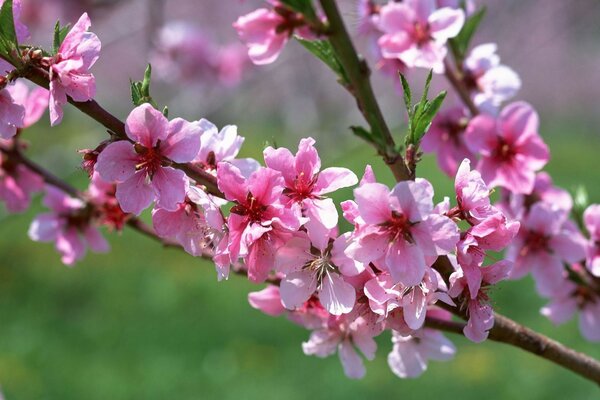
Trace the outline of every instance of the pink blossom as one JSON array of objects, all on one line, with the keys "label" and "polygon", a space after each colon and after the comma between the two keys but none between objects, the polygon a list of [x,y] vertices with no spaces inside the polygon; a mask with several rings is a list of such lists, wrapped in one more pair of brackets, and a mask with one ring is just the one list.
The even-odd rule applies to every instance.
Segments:
[{"label": "pink blossom", "polygon": [[188,122],[180,118],[168,121],[161,112],[146,103],[134,109],[129,115],[124,126],[128,137],[134,144],[124,140],[109,144],[99,155],[95,168],[105,180],[117,182],[116,198],[124,211],[138,215],[155,200],[158,207],[171,211],[178,210],[178,204],[184,200],[189,181],[184,173],[169,166],[171,161],[179,163],[189,162],[197,155],[200,145],[200,127],[198,122]]},{"label": "pink blossom", "polygon": [[408,287],[400,283],[395,283],[391,276],[387,273],[381,273],[364,284],[364,292],[369,301],[369,306],[374,313],[385,318],[396,309],[401,309],[404,321],[411,330],[417,330],[421,328],[425,321],[427,306],[435,304],[439,300],[446,302],[447,304],[454,305],[449,296],[445,293],[447,289],[443,280],[435,270],[427,268],[423,280],[419,285]]},{"label": "pink blossom", "polygon": [[373,262],[378,269],[389,271],[394,281],[402,283],[406,286],[419,285],[425,273],[425,268],[433,263],[438,255],[443,255],[453,251],[459,238],[457,226],[447,217],[433,213],[433,189],[428,181],[419,178],[412,182],[399,182],[391,192],[386,186],[378,183],[369,183],[362,185],[354,191],[356,201],[360,214],[366,225],[357,234],[355,244],[348,249],[347,254],[364,263]]},{"label": "pink blossom", "polygon": [[302,15],[291,10],[278,2],[274,2],[274,9],[260,8],[246,15],[239,17],[233,25],[241,39],[245,43],[248,48],[248,54],[253,63],[259,65],[268,64],[273,62],[277,59],[283,48],[291,36],[295,31],[302,36],[311,36],[306,26],[304,19]]},{"label": "pink blossom", "polygon": [[[584,286],[577,286],[572,281],[565,280],[559,289],[552,294],[550,302],[541,309],[541,314],[549,318],[553,323],[558,325],[566,322],[571,319],[578,310],[579,314],[578,322],[580,331],[586,340],[596,342],[600,342],[600,298],[596,295],[588,288]],[[572,265],[573,270],[582,270],[578,265]]]},{"label": "pink blossom", "polygon": [[537,132],[539,123],[537,114],[529,104],[522,102],[516,102],[510,104],[503,109],[497,119],[487,115],[479,115],[472,119],[467,128],[465,135],[466,143],[472,151],[482,156],[477,167],[486,183],[491,187],[502,186],[515,193],[529,193],[533,190],[535,179],[535,172],[543,168],[549,159],[549,150]]},{"label": "pink blossom", "polygon": [[514,267],[511,275],[511,279],[519,279],[529,272],[533,274],[538,292],[545,296],[550,296],[564,282],[563,275],[565,271],[563,263],[575,263],[585,259],[585,242],[580,233],[576,231],[568,224],[566,211],[543,203],[535,203],[523,221],[519,233],[509,248],[506,256],[508,260],[514,261]]},{"label": "pink blossom", "polygon": [[[4,202],[8,212],[13,213],[23,212],[29,208],[31,201],[31,194],[42,190],[44,185],[43,179],[25,166],[15,161],[11,160],[10,156],[0,152],[0,200]],[[3,142],[0,138],[0,145]]]},{"label": "pink blossom", "polygon": [[450,287],[448,292],[451,297],[456,298],[463,294],[463,300],[468,313],[469,319],[463,331],[466,337],[475,342],[483,342],[488,336],[488,331],[494,326],[494,316],[487,292],[488,288],[498,282],[507,278],[510,272],[512,266],[510,262],[506,261],[501,261],[491,265],[480,269],[482,277],[481,287],[479,289],[476,296],[472,296],[463,269],[459,267],[450,277]]},{"label": "pink blossom", "polygon": [[572,198],[568,191],[553,185],[552,179],[548,173],[544,172],[540,172],[536,174],[533,190],[530,194],[524,194],[514,193],[506,191],[501,202],[498,205],[505,213],[515,219],[522,219],[530,209],[532,205],[538,202],[543,202],[563,210],[567,213],[571,211],[573,204]]},{"label": "pink blossom", "polygon": [[367,316],[361,316],[354,313],[336,317],[331,315],[326,327],[316,330],[312,332],[308,341],[302,344],[303,351],[307,355],[313,355],[323,358],[332,355],[337,351],[345,373],[349,378],[358,379],[363,378],[366,372],[363,361],[357,350],[360,350],[363,356],[369,360],[374,360],[377,345],[373,338],[381,331]]},{"label": "pink blossom", "polygon": [[488,43],[474,47],[464,62],[465,81],[468,88],[475,92],[473,98],[476,105],[481,109],[492,114],[496,114],[498,107],[505,101],[515,96],[521,86],[521,81],[518,75],[511,68],[500,64],[500,57],[496,54],[497,46],[495,43]]},{"label": "pink blossom", "polygon": [[22,104],[18,104],[13,96],[11,88],[9,87],[0,90],[0,139],[9,139],[15,136],[18,129],[24,127],[25,109]]},{"label": "pink blossom", "polygon": [[447,361],[453,358],[456,352],[456,346],[440,332],[432,329],[423,329],[409,336],[403,336],[393,330],[392,337],[393,348],[388,357],[388,364],[393,373],[401,378],[414,378],[418,377],[427,370],[428,360]]},{"label": "pink blossom", "polygon": [[155,208],[152,213],[152,219],[153,225],[158,236],[168,239],[172,239],[181,245],[187,253],[197,257],[204,254],[213,242],[213,238],[215,234],[207,222],[201,204],[210,200],[206,198],[207,194],[203,194],[205,198],[199,198],[199,194],[204,192],[189,190],[183,202],[179,203],[178,208],[174,211],[159,208]]},{"label": "pink blossom", "polygon": [[227,125],[220,130],[211,122],[202,118],[199,122],[202,131],[201,138],[201,144],[199,152],[192,161],[206,171],[216,175],[217,163],[225,161],[237,166],[245,177],[249,176],[255,171],[261,166],[256,160],[249,158],[238,159],[237,156],[245,139],[242,136],[238,135],[237,126],[233,125]]},{"label": "pink blossom", "polygon": [[317,248],[311,252],[313,245],[305,234],[300,233],[277,250],[275,257],[275,269],[285,274],[280,284],[281,300],[286,308],[292,310],[299,308],[316,292],[321,303],[330,314],[335,315],[347,314],[353,309],[356,297],[355,289],[351,284],[347,283],[339,272],[340,268],[332,260],[336,257],[344,257],[344,237],[330,243],[323,248]]},{"label": "pink blossom", "polygon": [[585,225],[590,237],[590,238],[587,244],[587,260],[586,265],[589,271],[596,277],[600,277],[600,205],[595,204],[589,206],[585,211],[583,216]]},{"label": "pink blossom", "polygon": [[292,232],[297,231],[304,222],[297,208],[287,208],[280,202],[284,186],[284,180],[279,172],[268,168],[261,168],[256,171],[247,179],[243,176],[239,168],[227,162],[218,163],[217,178],[219,188],[225,195],[226,199],[235,202],[228,218],[227,224],[229,235],[229,242],[227,247],[232,264],[236,262],[239,257],[243,257],[247,266],[249,279],[256,282],[264,281],[267,277],[274,264],[275,251],[289,239]]},{"label": "pink blossom", "polygon": [[248,294],[248,301],[252,307],[261,311],[270,316],[278,316],[285,313],[285,308],[281,301],[279,286],[269,285],[264,289],[257,292],[252,292]]},{"label": "pink blossom", "polygon": [[108,182],[101,178],[99,172],[93,172],[90,184],[86,192],[89,201],[94,204],[99,214],[97,218],[100,224],[108,227],[112,230],[121,231],[128,219],[129,215],[122,210],[115,196],[116,192],[116,185],[112,182]]},{"label": "pink blossom", "polygon": [[90,101],[96,94],[95,78],[89,71],[99,57],[101,45],[97,36],[93,33],[88,31],[91,25],[88,15],[84,13],[66,36],[59,48],[57,54],[50,59],[50,115],[51,125],[55,126],[61,122],[63,115],[62,107],[67,103],[67,96],[78,102]]},{"label": "pink blossom", "polygon": [[92,211],[83,201],[68,196],[61,191],[53,187],[47,186],[43,203],[46,207],[50,208],[51,212],[38,215],[33,221],[29,229],[29,236],[33,241],[48,242],[55,242],[56,249],[61,255],[61,261],[68,266],[83,258],[88,246],[93,252],[102,253],[109,251],[108,244],[94,224]]},{"label": "pink blossom", "polygon": [[17,81],[6,89],[10,91],[15,103],[23,106],[25,110],[25,115],[24,113],[22,128],[27,128],[38,122],[48,105],[49,101],[49,91],[43,88],[37,88],[30,90],[26,84],[19,80]]},{"label": "pink blossom", "polygon": [[346,168],[332,167],[320,171],[321,162],[314,145],[315,141],[311,138],[305,138],[300,141],[295,157],[287,148],[280,148],[276,149],[269,147],[264,150],[264,157],[266,165],[270,168],[281,172],[285,183],[284,195],[288,198],[290,203],[297,203],[301,208],[303,213],[309,220],[306,225],[312,240],[320,240],[315,244],[320,248],[324,247],[324,241],[328,240],[330,231],[338,225],[338,214],[333,200],[324,196],[341,188],[348,187],[356,184],[358,180],[355,174]]},{"label": "pink blossom", "polygon": [[460,105],[440,112],[434,119],[430,128],[424,137],[421,143],[423,151],[435,153],[438,165],[448,176],[454,176],[459,165],[465,158],[474,161],[476,156],[469,148],[466,143],[464,133],[469,121],[469,117],[466,109]]},{"label": "pink blossom", "polygon": [[455,188],[457,203],[457,210],[463,218],[467,220],[472,226],[477,224],[498,211],[491,206],[489,197],[491,192],[481,177],[479,172],[470,168],[470,160],[465,159],[461,164],[456,174],[455,183]]},{"label": "pink blossom", "polygon": [[389,58],[398,58],[410,68],[414,67],[431,68],[437,73],[442,73],[444,69],[443,61],[447,53],[446,42],[459,33],[464,23],[465,18],[463,10],[446,7],[435,10],[435,0],[408,0],[402,3],[390,2],[381,8],[379,20],[379,28],[385,33],[378,41],[384,57]]}]

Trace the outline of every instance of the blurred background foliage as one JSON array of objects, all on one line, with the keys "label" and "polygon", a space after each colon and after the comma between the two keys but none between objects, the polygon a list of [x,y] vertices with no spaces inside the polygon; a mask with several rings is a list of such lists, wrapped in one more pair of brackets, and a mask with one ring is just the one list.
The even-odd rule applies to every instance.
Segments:
[{"label": "blurred background foliage", "polygon": [[[479,346],[453,335],[459,354],[449,363],[430,363],[428,371],[418,380],[399,380],[389,371],[385,358],[391,347],[387,334],[380,337],[377,360],[367,363],[367,377],[359,382],[346,379],[336,355],[325,360],[303,356],[300,343],[308,338],[308,332],[284,319],[267,317],[247,305],[247,292],[260,289],[237,276],[218,284],[213,266],[176,250],[166,249],[132,231],[109,235],[113,251],[107,255],[90,254],[74,268],[63,267],[52,245],[31,243],[25,234],[32,217],[42,210],[39,199],[27,214],[6,216],[0,209],[0,383],[8,400],[31,399],[264,399],[432,398],[436,396],[463,399],[549,398],[598,399],[597,388],[585,380],[522,351],[489,341]],[[525,86],[519,98],[531,101],[542,115],[541,134],[552,148],[552,159],[547,168],[558,185],[572,190],[578,183],[586,186],[592,202],[600,202],[597,165],[600,140],[598,129],[599,64],[598,25],[600,3],[589,0],[571,2],[541,1],[486,2],[491,8],[481,34],[483,40],[498,40],[503,61],[521,74]],[[371,149],[351,136],[347,126],[361,122],[348,95],[333,82],[333,75],[292,45],[276,65],[251,71],[251,77],[234,89],[157,83],[155,95],[160,104],[168,104],[172,116],[207,117],[220,126],[235,122],[246,139],[242,155],[260,158],[265,141],[295,149],[299,137],[315,136],[325,166],[346,166],[361,175],[366,163],[372,163],[379,178],[390,185],[393,179]],[[106,45],[96,71],[102,104],[123,118],[128,112],[128,78],[140,78],[146,62],[143,25],[129,35],[125,22],[133,15],[143,15],[145,1],[112,2],[96,11],[95,30]],[[40,163],[82,188],[86,183],[75,149],[93,148],[107,133],[71,108],[60,128],[49,129],[44,121],[26,133],[31,153]],[[535,294],[531,279],[502,283],[491,292],[495,309],[576,349],[600,359],[600,346],[582,340],[575,320],[557,328],[538,313],[544,302]],[[167,0],[164,18],[187,18],[215,31],[220,40],[236,40],[229,23],[258,4],[209,1],[203,2]],[[396,138],[401,141],[403,114],[401,100],[387,78],[375,77],[386,113],[395,127]],[[452,193],[452,181],[436,170],[434,158],[426,155],[417,174],[433,181],[437,200]],[[354,0],[343,0],[351,27]],[[352,197],[352,190],[342,190],[335,197],[337,202]],[[423,77],[418,73],[408,78],[418,87]],[[446,84],[438,77],[435,83],[442,89]],[[58,12],[58,0],[48,10]]]}]

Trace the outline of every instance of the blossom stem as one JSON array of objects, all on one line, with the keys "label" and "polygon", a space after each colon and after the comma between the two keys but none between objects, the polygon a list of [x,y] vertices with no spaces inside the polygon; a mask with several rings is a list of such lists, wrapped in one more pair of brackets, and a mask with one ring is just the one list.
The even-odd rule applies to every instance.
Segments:
[{"label": "blossom stem", "polygon": [[[131,140],[126,136],[125,124],[118,118],[102,107],[99,103],[94,100],[83,102],[77,102],[68,96],[68,102],[109,130],[108,131],[119,140]],[[185,172],[187,176],[206,188],[207,192],[218,197],[224,198],[224,194],[219,189],[217,184],[216,177],[207,173],[191,164],[178,164],[174,163],[173,166]],[[40,86],[45,88],[49,88],[49,78],[47,72],[33,66],[27,66],[19,71],[19,76],[28,79]]]},{"label": "blossom stem", "polygon": [[479,109],[472,100],[468,90],[465,86],[462,80],[456,71],[452,67],[446,58],[444,61],[445,75],[448,80],[456,91],[461,99],[465,105],[469,110],[472,116],[476,116],[480,113]]},{"label": "blossom stem", "polygon": [[335,0],[319,0],[329,24],[328,37],[335,52],[350,81],[348,89],[355,98],[359,109],[371,128],[372,134],[377,135],[383,140],[383,144],[373,143],[392,172],[397,181],[413,180],[415,176],[415,171],[411,171],[407,166],[398,151],[390,130],[384,118],[372,88],[370,80],[370,71],[366,62],[359,57],[344,24]]}]

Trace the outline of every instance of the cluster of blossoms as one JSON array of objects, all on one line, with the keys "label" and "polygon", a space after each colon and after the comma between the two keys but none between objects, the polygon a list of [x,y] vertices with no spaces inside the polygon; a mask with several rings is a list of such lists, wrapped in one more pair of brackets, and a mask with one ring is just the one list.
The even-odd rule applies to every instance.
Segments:
[{"label": "cluster of blossoms", "polygon": [[[108,245],[98,229],[102,225],[118,231],[150,207],[154,232],[167,243],[178,245],[193,256],[213,259],[219,280],[228,278],[231,271],[245,273],[253,283],[268,283],[267,288],[249,295],[249,304],[271,316],[283,315],[312,332],[302,347],[306,354],[324,357],[337,353],[348,377],[359,378],[365,374],[364,359],[374,359],[377,347],[374,338],[389,330],[393,346],[387,360],[393,373],[401,377],[417,377],[425,371],[428,360],[449,360],[456,348],[441,332],[427,327],[426,320],[450,321],[450,308],[467,320],[463,335],[475,342],[486,340],[495,320],[489,297],[490,287],[505,279],[518,279],[531,271],[539,294],[551,300],[541,313],[560,323],[579,310],[582,335],[591,340],[600,340],[600,205],[591,205],[582,216],[587,238],[569,218],[573,202],[567,192],[554,187],[543,170],[550,152],[538,133],[538,115],[528,103],[514,102],[499,108],[520,87],[518,76],[498,62],[495,45],[478,45],[464,61],[460,77],[480,112],[457,107],[441,111],[422,143],[425,150],[436,151],[441,168],[455,179],[454,196],[435,204],[432,184],[421,178],[396,183],[392,189],[378,181],[368,165],[361,179],[344,167],[323,168],[312,138],[301,139],[295,154],[286,148],[267,147],[263,152],[264,166],[254,159],[237,158],[244,141],[233,124],[220,129],[205,119],[190,122],[179,117],[171,120],[149,103],[138,105],[128,114],[123,131],[84,155],[84,167],[92,181],[85,193],[54,186],[48,179],[20,162],[21,141],[17,132],[38,120],[49,102],[51,124],[59,123],[67,99],[82,103],[95,97],[95,81],[90,69],[99,56],[100,44],[85,13],[68,33],[54,55],[41,57],[36,51],[23,53],[32,66],[47,74],[50,90],[29,92],[21,82],[0,82],[0,198],[11,212],[23,211],[29,205],[31,193],[45,189],[44,205],[51,211],[35,217],[28,234],[35,241],[54,242],[64,264],[71,265],[83,257],[88,247],[95,252],[108,252]],[[377,6],[371,2],[361,2],[371,28],[362,28],[377,36],[380,57],[407,68],[422,67],[444,72],[448,40],[458,35],[465,21],[465,11],[451,1],[408,0]],[[239,18],[234,25],[249,48],[250,59],[259,65],[274,61],[293,33],[310,39],[318,32],[301,14],[274,0],[269,6]],[[354,199],[339,203],[344,218],[353,228],[340,233],[338,208],[330,195],[340,189],[354,187]],[[199,54],[199,43],[183,40],[165,46],[176,52]],[[502,199],[493,205],[490,195],[494,187],[502,188]],[[497,261],[487,254],[507,248],[506,260]],[[20,35],[26,35],[26,29],[17,26]]]},{"label": "cluster of blossoms", "polygon": [[246,53],[244,46],[236,42],[228,45],[218,45],[205,33],[193,25],[185,22],[169,22],[160,31],[154,45],[151,57],[152,64],[161,79],[170,82],[174,81],[183,83],[210,82],[216,81],[226,86],[234,86],[241,81],[250,61]]}]

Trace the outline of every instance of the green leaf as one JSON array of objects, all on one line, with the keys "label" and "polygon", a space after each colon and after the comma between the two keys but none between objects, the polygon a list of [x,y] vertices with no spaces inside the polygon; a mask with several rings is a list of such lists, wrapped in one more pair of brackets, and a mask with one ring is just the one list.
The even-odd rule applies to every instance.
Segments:
[{"label": "green leaf", "polygon": [[60,25],[60,21],[57,21],[55,25],[53,39],[53,50],[54,54],[58,53],[58,51],[61,45],[71,28],[70,24],[65,25],[61,29]]},{"label": "green leaf", "polygon": [[280,0],[282,3],[291,9],[302,14],[308,18],[308,19],[312,19],[316,18],[316,14],[311,0]]},{"label": "green leaf", "polygon": [[296,36],[296,40],[311,53],[325,63],[342,81],[346,85],[349,81],[345,71],[338,59],[329,41],[325,40],[306,40]]},{"label": "green leaf", "polygon": [[5,0],[0,9],[0,53],[9,58],[13,56],[11,54],[14,49],[18,49],[18,43],[14,24],[13,13],[13,0]]},{"label": "green leaf", "polygon": [[421,114],[424,108],[427,104],[427,98],[433,74],[433,70],[431,68],[427,77],[423,93],[420,101],[418,104],[414,113],[416,116],[420,117]]},{"label": "green leaf", "polygon": [[465,57],[471,40],[478,27],[486,13],[486,7],[482,7],[482,8],[468,18],[465,23],[458,35],[450,40],[453,51],[458,55],[461,59]]},{"label": "green leaf", "polygon": [[399,73],[403,90],[403,95],[405,106],[407,110],[409,117],[409,119],[412,118],[413,113],[412,102],[412,96],[411,92],[410,87],[405,77],[402,73]]},{"label": "green leaf", "polygon": [[[158,108],[152,97],[150,93],[151,72],[152,70],[149,63],[144,73],[144,77],[142,81],[130,81],[132,101],[135,106],[138,106],[142,104],[147,103],[151,104],[153,107]],[[168,114],[168,109],[163,110],[163,114],[166,111]]]},{"label": "green leaf", "polygon": [[368,131],[362,127],[358,126],[351,126],[350,128],[355,135],[370,143],[374,143],[373,135]]},{"label": "green leaf", "polygon": [[413,133],[412,144],[418,144],[422,139],[429,129],[431,125],[433,119],[439,110],[447,94],[446,90],[442,92],[436,96],[433,100],[427,101],[419,117],[419,119],[415,124]]}]

